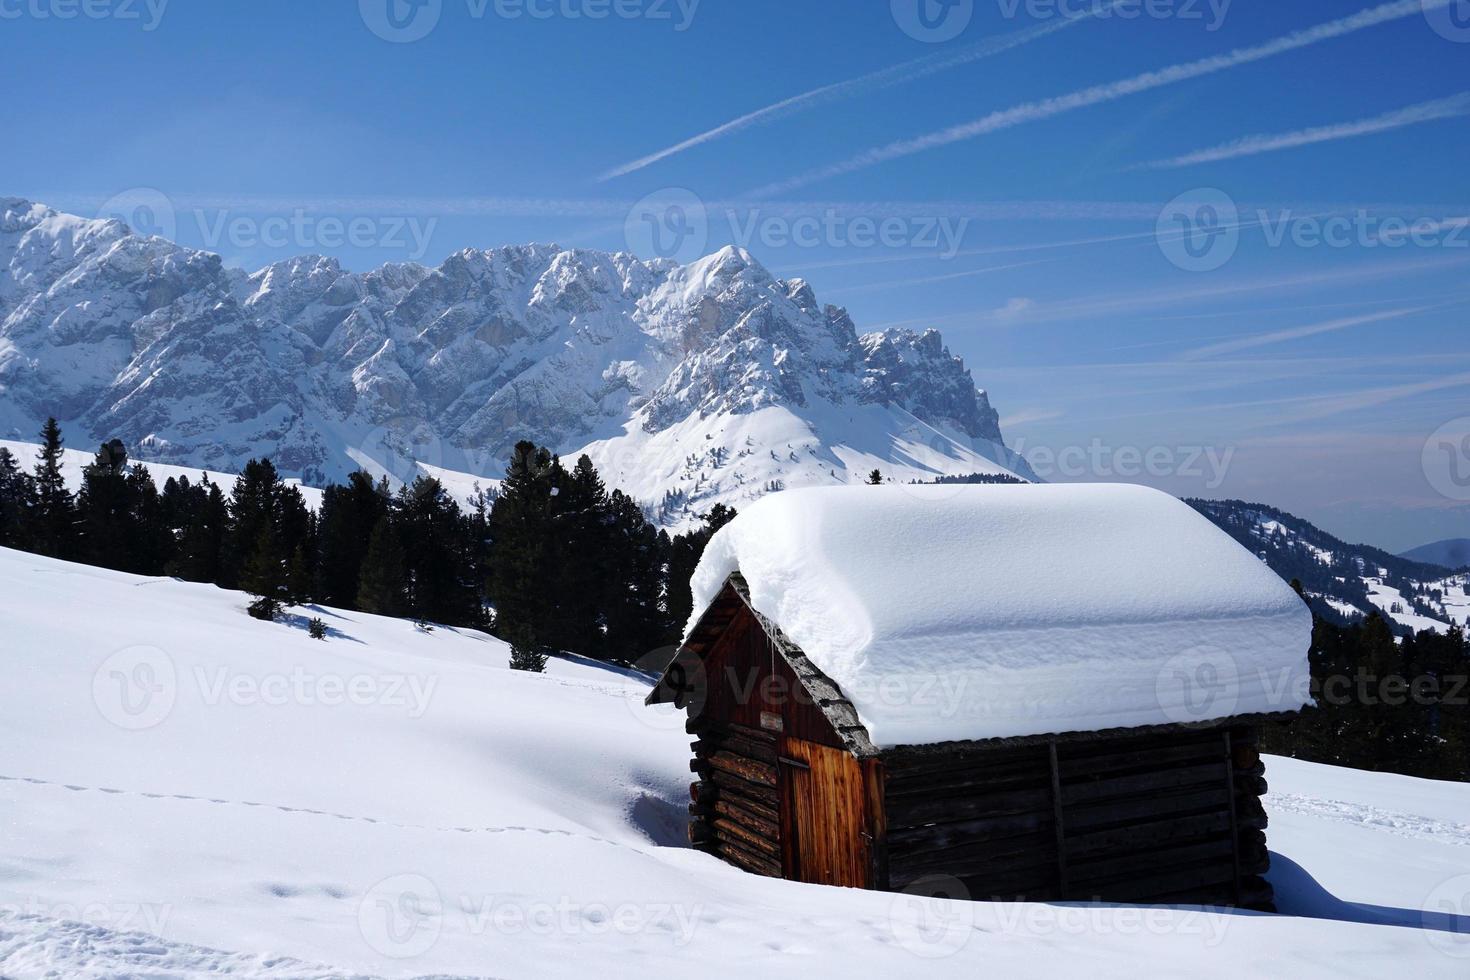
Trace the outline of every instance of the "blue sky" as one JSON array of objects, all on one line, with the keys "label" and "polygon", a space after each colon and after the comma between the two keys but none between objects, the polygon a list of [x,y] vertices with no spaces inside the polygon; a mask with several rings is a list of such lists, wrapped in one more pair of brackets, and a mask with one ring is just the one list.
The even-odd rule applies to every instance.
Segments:
[{"label": "blue sky", "polygon": [[781,275],[807,277],[822,300],[848,306],[860,328],[937,326],[999,407],[1008,437],[1055,479],[1132,478],[1182,494],[1241,497],[1280,505],[1345,536],[1397,549],[1470,532],[1470,231],[1455,219],[1470,215],[1470,0],[1264,2],[1035,0],[397,0],[240,0],[0,0],[0,47],[13,88],[0,107],[0,190],[85,214],[148,203],[163,230],[248,268],[304,251],[331,253],[356,270],[411,257],[432,264],[458,249],[532,240],[684,256],[735,242]]}]

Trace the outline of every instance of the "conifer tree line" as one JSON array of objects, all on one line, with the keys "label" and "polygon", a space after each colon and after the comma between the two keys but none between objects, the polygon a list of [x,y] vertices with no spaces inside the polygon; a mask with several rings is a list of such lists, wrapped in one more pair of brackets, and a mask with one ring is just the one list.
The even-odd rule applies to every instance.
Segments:
[{"label": "conifer tree line", "polygon": [[698,529],[673,537],[650,523],[636,501],[616,489],[609,492],[586,455],[569,470],[549,451],[526,441],[516,445],[498,493],[477,491],[463,508],[436,479],[424,475],[397,489],[361,470],[323,489],[320,506],[313,511],[299,488],[284,481],[269,459],[250,460],[232,486],[223,487],[206,476],[169,478],[160,490],[143,464],[129,462],[125,446],[115,439],[99,447],[74,494],[63,477],[61,428],[50,418],[41,432],[42,445],[31,468],[0,447],[0,546],[142,575],[167,575],[251,593],[250,615],[275,620],[286,606],[315,603],[432,623],[488,629],[512,644],[514,667],[540,670],[550,654],[561,650],[624,665],[676,640],[691,612],[690,577],[711,535],[735,513],[717,504]]},{"label": "conifer tree line", "polygon": [[[1376,610],[1363,619],[1341,627],[1314,616],[1313,642],[1309,656],[1316,706],[1307,708],[1288,725],[1266,725],[1261,744],[1264,751],[1317,762],[1438,779],[1470,781],[1470,647],[1462,630],[1455,626],[1444,632],[1425,631],[1400,639]],[[1299,580],[1291,584],[1302,592]]]}]

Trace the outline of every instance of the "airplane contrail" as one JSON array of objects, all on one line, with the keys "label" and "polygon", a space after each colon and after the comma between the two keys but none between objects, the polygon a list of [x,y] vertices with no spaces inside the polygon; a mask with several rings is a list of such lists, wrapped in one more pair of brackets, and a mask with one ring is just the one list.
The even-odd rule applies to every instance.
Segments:
[{"label": "airplane contrail", "polygon": [[886,89],[993,56],[1039,39],[1112,8],[1112,3],[1094,10],[974,44],[957,52],[928,55],[869,73],[809,90],[737,117],[682,141],[609,170],[598,177],[598,182],[604,182],[639,170],[689,149],[752,127],[772,122],[821,105],[833,103],[868,92]]},{"label": "airplane contrail", "polygon": [[911,139],[892,142],[860,153],[846,160],[753,190],[748,196],[765,197],[803,187],[822,180],[866,169],[878,164],[1051,117],[1254,62],[1444,6],[1456,0],[1395,0],[1349,16],[1293,32],[1263,43],[1145,73],[1124,80],[1097,85],[1065,95],[1027,103]]},{"label": "airplane contrail", "polygon": [[1379,133],[1421,123],[1470,114],[1470,91],[1446,98],[1424,102],[1372,117],[1349,122],[1311,127],[1287,133],[1250,135],[1213,147],[1170,158],[1138,164],[1126,169],[1170,169]]}]

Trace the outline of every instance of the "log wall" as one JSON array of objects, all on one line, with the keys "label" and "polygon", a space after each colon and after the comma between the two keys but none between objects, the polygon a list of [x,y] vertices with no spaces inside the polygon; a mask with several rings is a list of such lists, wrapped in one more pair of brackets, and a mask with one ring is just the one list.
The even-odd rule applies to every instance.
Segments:
[{"label": "log wall", "polygon": [[778,794],[778,758],[775,734],[733,723],[703,725],[691,747],[695,754],[690,766],[697,778],[691,785],[689,834],[692,845],[749,871],[773,877],[783,877],[781,810]]},{"label": "log wall", "polygon": [[958,878],[974,899],[1076,900],[1139,903],[1229,904],[1269,910],[1272,892],[1262,876],[1269,866],[1264,835],[1266,817],[1259,798],[1266,788],[1254,728],[1177,729],[1148,735],[1040,741],[990,747],[982,743],[885,751],[888,887],[902,890],[933,874]]}]

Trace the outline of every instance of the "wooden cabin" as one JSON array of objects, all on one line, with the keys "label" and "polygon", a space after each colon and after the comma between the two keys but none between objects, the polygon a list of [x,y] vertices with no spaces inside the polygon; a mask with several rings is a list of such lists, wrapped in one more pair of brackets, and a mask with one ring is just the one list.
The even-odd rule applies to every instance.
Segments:
[{"label": "wooden cabin", "polygon": [[[774,528],[804,526],[789,519],[761,520],[764,500],[751,509],[744,545],[715,538],[696,578],[697,610],[686,637],[647,701],[685,709],[693,754],[689,834],[693,846],[750,872],[799,881],[870,889],[955,892],[956,879],[971,899],[1228,905],[1271,911],[1262,759],[1258,751],[1258,726],[1290,718],[1300,705],[1195,721],[1072,730],[1042,715],[1035,723],[1059,731],[876,745],[863,714],[880,714],[872,704],[857,704],[765,609],[813,597],[788,575],[762,604],[738,566],[750,551],[769,551]],[[975,488],[981,495],[1036,492],[1036,487]],[[893,543],[924,548],[904,526]],[[822,541],[801,541],[788,554],[821,550]],[[860,513],[861,539],[882,522]],[[817,535],[843,522],[823,513]],[[761,552],[751,564],[769,570],[773,555]],[[956,734],[977,735],[973,722],[955,725]],[[1238,690],[1233,705],[1261,707]],[[766,500],[830,491],[791,491]],[[1305,671],[1306,637],[1296,652]],[[821,574],[837,568],[827,554]]]}]

